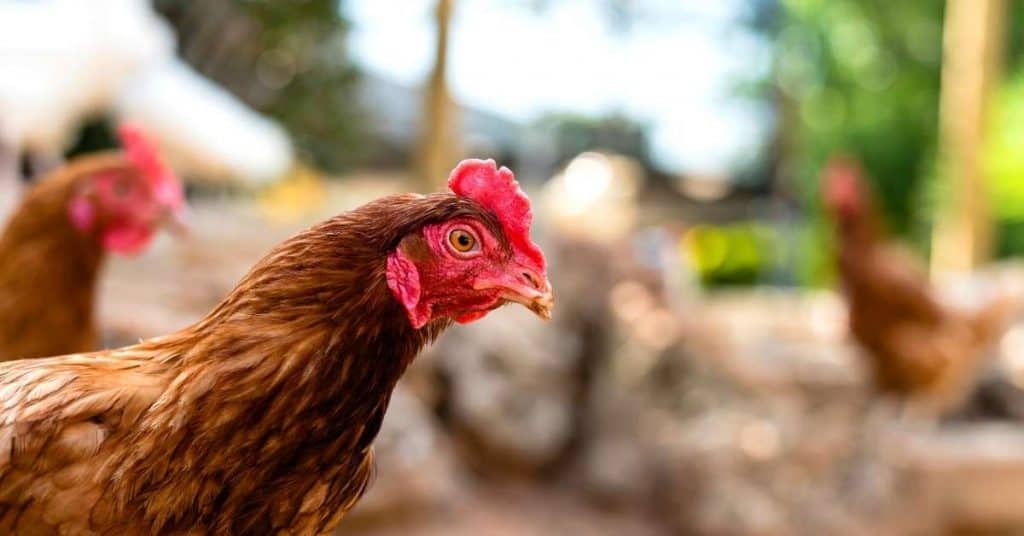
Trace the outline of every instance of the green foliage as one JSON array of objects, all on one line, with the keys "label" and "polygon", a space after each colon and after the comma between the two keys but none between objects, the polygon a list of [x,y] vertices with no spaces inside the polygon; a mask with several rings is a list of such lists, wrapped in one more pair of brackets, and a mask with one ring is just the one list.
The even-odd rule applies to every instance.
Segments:
[{"label": "green foliage", "polygon": [[938,109],[941,73],[942,29],[945,0],[748,0],[755,15],[747,25],[767,38],[774,47],[774,64],[768,79],[746,81],[748,90],[760,91],[763,99],[774,101],[777,119],[774,146],[779,152],[777,174],[792,183],[786,185],[797,194],[810,217],[794,238],[797,250],[791,260],[797,281],[807,284],[825,284],[833,277],[831,225],[820,208],[819,194],[820,173],[827,159],[839,153],[857,157],[867,170],[888,227],[896,233],[917,238],[927,234],[921,232],[928,219],[927,180],[933,174],[938,125]]},{"label": "green foliage", "polygon": [[276,0],[247,0],[242,4],[263,29],[263,53],[258,67],[287,80],[274,98],[263,107],[266,112],[282,121],[291,130],[297,145],[319,166],[332,170],[343,168],[355,155],[362,137],[359,111],[353,107],[352,91],[356,80],[356,69],[346,60],[344,40],[348,25],[340,14],[337,0],[311,0],[287,2]]},{"label": "green foliage", "polygon": [[808,202],[816,202],[820,169],[830,156],[841,151],[861,158],[873,180],[888,221],[897,232],[908,232],[921,217],[916,197],[921,180],[929,168],[936,141],[941,55],[943,0],[783,0],[784,11],[776,36],[778,49],[774,80],[786,103],[784,126],[792,131],[790,155],[795,175]]},{"label": "green foliage", "polygon": [[1001,257],[1024,254],[1024,73],[1017,72],[1000,91],[995,100],[989,119],[989,127],[984,162],[993,215],[997,221],[997,232],[996,255]]},{"label": "green foliage", "polygon": [[357,72],[348,59],[345,43],[348,24],[341,14],[338,0],[156,0],[157,7],[177,29],[182,54],[197,70],[221,84],[255,108],[280,121],[292,136],[303,159],[329,171],[337,171],[352,163],[360,152],[360,140],[365,138],[361,115],[355,96]]},{"label": "green foliage", "polygon": [[687,233],[685,241],[690,259],[703,285],[709,287],[736,285],[747,285],[763,282],[775,266],[775,254],[778,250],[779,242],[777,234],[768,227],[755,224],[744,223],[726,226],[715,226],[705,225],[694,227]]},{"label": "green foliage", "polygon": [[[776,47],[776,59],[771,79],[764,81],[763,94],[779,102],[779,134],[784,151],[785,173],[795,179],[795,186],[813,217],[807,232],[816,238],[818,252],[829,238],[828,227],[818,209],[818,184],[821,167],[830,155],[843,151],[861,159],[869,173],[890,229],[925,247],[930,212],[947,192],[940,191],[936,164],[943,22],[945,0],[780,0],[774,17],[762,17],[752,27],[770,37]],[[994,106],[985,162],[999,234],[997,255],[1024,254],[1024,112],[1024,76],[1017,74],[999,92]],[[1018,66],[1024,49],[1024,1],[1006,3],[1006,57],[1008,66]],[[752,5],[763,7],[766,0],[749,0]],[[819,272],[811,265],[804,272]]]},{"label": "green foliage", "polygon": [[989,180],[993,212],[997,218],[1024,221],[1024,91],[1024,76],[1018,75],[1001,90],[990,118],[990,128],[985,157],[986,174]]}]

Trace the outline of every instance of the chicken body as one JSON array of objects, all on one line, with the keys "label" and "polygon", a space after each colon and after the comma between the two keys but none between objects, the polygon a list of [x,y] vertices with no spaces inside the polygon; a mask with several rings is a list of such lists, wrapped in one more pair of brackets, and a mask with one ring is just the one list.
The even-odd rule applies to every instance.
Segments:
[{"label": "chicken body", "polygon": [[96,280],[104,253],[98,241],[85,239],[73,227],[68,217],[68,204],[76,187],[92,173],[102,169],[121,169],[128,166],[123,157],[113,154],[90,156],[66,166],[43,180],[29,192],[0,235],[0,360],[48,356],[96,349],[96,335],[93,317]]},{"label": "chicken body", "polygon": [[177,218],[184,204],[182,185],[160,158],[155,146],[135,127],[123,124],[120,133],[125,150],[80,157],[45,177],[28,192],[0,235],[0,361],[57,355],[95,350],[97,338],[93,318],[95,289],[101,265],[106,253],[134,254],[146,247],[158,227]]},{"label": "chicken body", "polygon": [[[485,260],[517,275],[532,270],[515,261],[516,244],[504,239],[494,214],[460,195],[385,197],[314,227],[283,243],[258,263],[225,300],[200,322],[179,332],[117,351],[0,363],[0,534],[327,534],[363,493],[373,472],[371,443],[377,434],[395,384],[419,350],[451,324],[452,318],[477,318],[508,300],[520,300],[507,288],[495,291],[480,283]],[[471,229],[478,238],[495,238],[493,250],[474,257],[446,256],[445,242],[430,242],[431,230],[462,221],[454,238]],[[530,306],[546,313],[551,301],[545,277]],[[410,273],[419,280],[404,280],[400,290],[393,280]],[[400,273],[391,270],[396,256],[405,262]]]},{"label": "chicken body", "polygon": [[990,347],[1000,334],[1017,306],[1015,299],[999,299],[974,312],[960,310],[942,303],[929,286],[927,275],[908,251],[884,239],[872,199],[855,163],[833,162],[826,172],[826,203],[836,220],[838,244],[838,270],[849,307],[850,332],[866,351],[876,388],[881,392],[902,399],[926,414],[937,415],[953,408],[965,398]]},{"label": "chicken body", "polygon": [[959,310],[940,304],[926,287],[927,276],[920,270],[914,269],[909,254],[896,248],[877,245],[869,249],[853,248],[852,252],[840,254],[840,267],[848,300],[851,333],[868,353],[876,386],[880,391],[909,401],[927,414],[937,415],[953,408],[966,397],[992,344],[1001,333],[1015,305],[1009,300],[996,300],[975,313]]}]

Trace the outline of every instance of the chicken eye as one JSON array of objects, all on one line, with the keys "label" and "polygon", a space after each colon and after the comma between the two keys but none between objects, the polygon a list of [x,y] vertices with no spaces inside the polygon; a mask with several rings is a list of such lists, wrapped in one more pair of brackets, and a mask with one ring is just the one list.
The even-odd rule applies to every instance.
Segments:
[{"label": "chicken eye", "polygon": [[448,239],[452,248],[461,253],[466,253],[471,251],[476,245],[476,239],[468,232],[462,229],[455,229],[450,232]]}]

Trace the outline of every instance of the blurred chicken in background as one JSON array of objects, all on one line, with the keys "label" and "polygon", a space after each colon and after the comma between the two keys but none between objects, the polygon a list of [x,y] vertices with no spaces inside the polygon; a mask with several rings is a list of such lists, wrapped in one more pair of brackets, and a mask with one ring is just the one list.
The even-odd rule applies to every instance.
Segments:
[{"label": "blurred chicken in background", "polygon": [[1014,297],[1001,297],[973,312],[958,309],[942,302],[928,283],[927,275],[909,252],[885,238],[881,219],[859,164],[847,158],[836,157],[825,168],[823,190],[824,204],[836,222],[838,271],[849,306],[849,329],[869,357],[875,388],[881,393],[898,397],[926,415],[937,416],[955,408],[969,393],[991,347],[1007,326],[1020,302]]},{"label": "blurred chicken in background", "polygon": [[96,350],[97,337],[93,319],[97,278],[106,253],[137,254],[150,243],[157,228],[166,224],[177,226],[184,209],[184,195],[181,183],[162,160],[155,146],[135,127],[123,126],[120,132],[125,151],[96,154],[80,157],[51,173],[30,190],[0,236],[0,361]]},{"label": "blurred chicken in background", "polygon": [[74,140],[81,122],[92,117],[113,116],[142,125],[162,146],[170,163],[185,176],[201,178],[231,178],[262,183],[275,178],[291,167],[292,149],[286,133],[277,125],[250,110],[235,97],[198,74],[175,56],[176,41],[172,29],[145,0],[97,0],[89,2],[70,0],[48,0],[36,2],[8,2],[0,4],[0,106],[0,220],[11,209],[19,196],[19,163],[26,158],[32,175],[40,175],[58,165]]}]

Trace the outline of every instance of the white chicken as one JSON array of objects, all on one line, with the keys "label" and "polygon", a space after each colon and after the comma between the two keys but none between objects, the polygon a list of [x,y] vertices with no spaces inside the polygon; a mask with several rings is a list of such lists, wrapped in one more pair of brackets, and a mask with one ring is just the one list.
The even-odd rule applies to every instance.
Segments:
[{"label": "white chicken", "polygon": [[291,167],[292,147],[283,130],[183,64],[175,55],[176,39],[171,29],[146,0],[39,0],[31,2],[0,2],[0,122],[0,217],[16,197],[19,157],[25,153],[38,161],[57,162],[84,119],[103,114],[132,120],[153,133],[181,174],[209,178],[230,177],[259,183],[276,177]]}]

